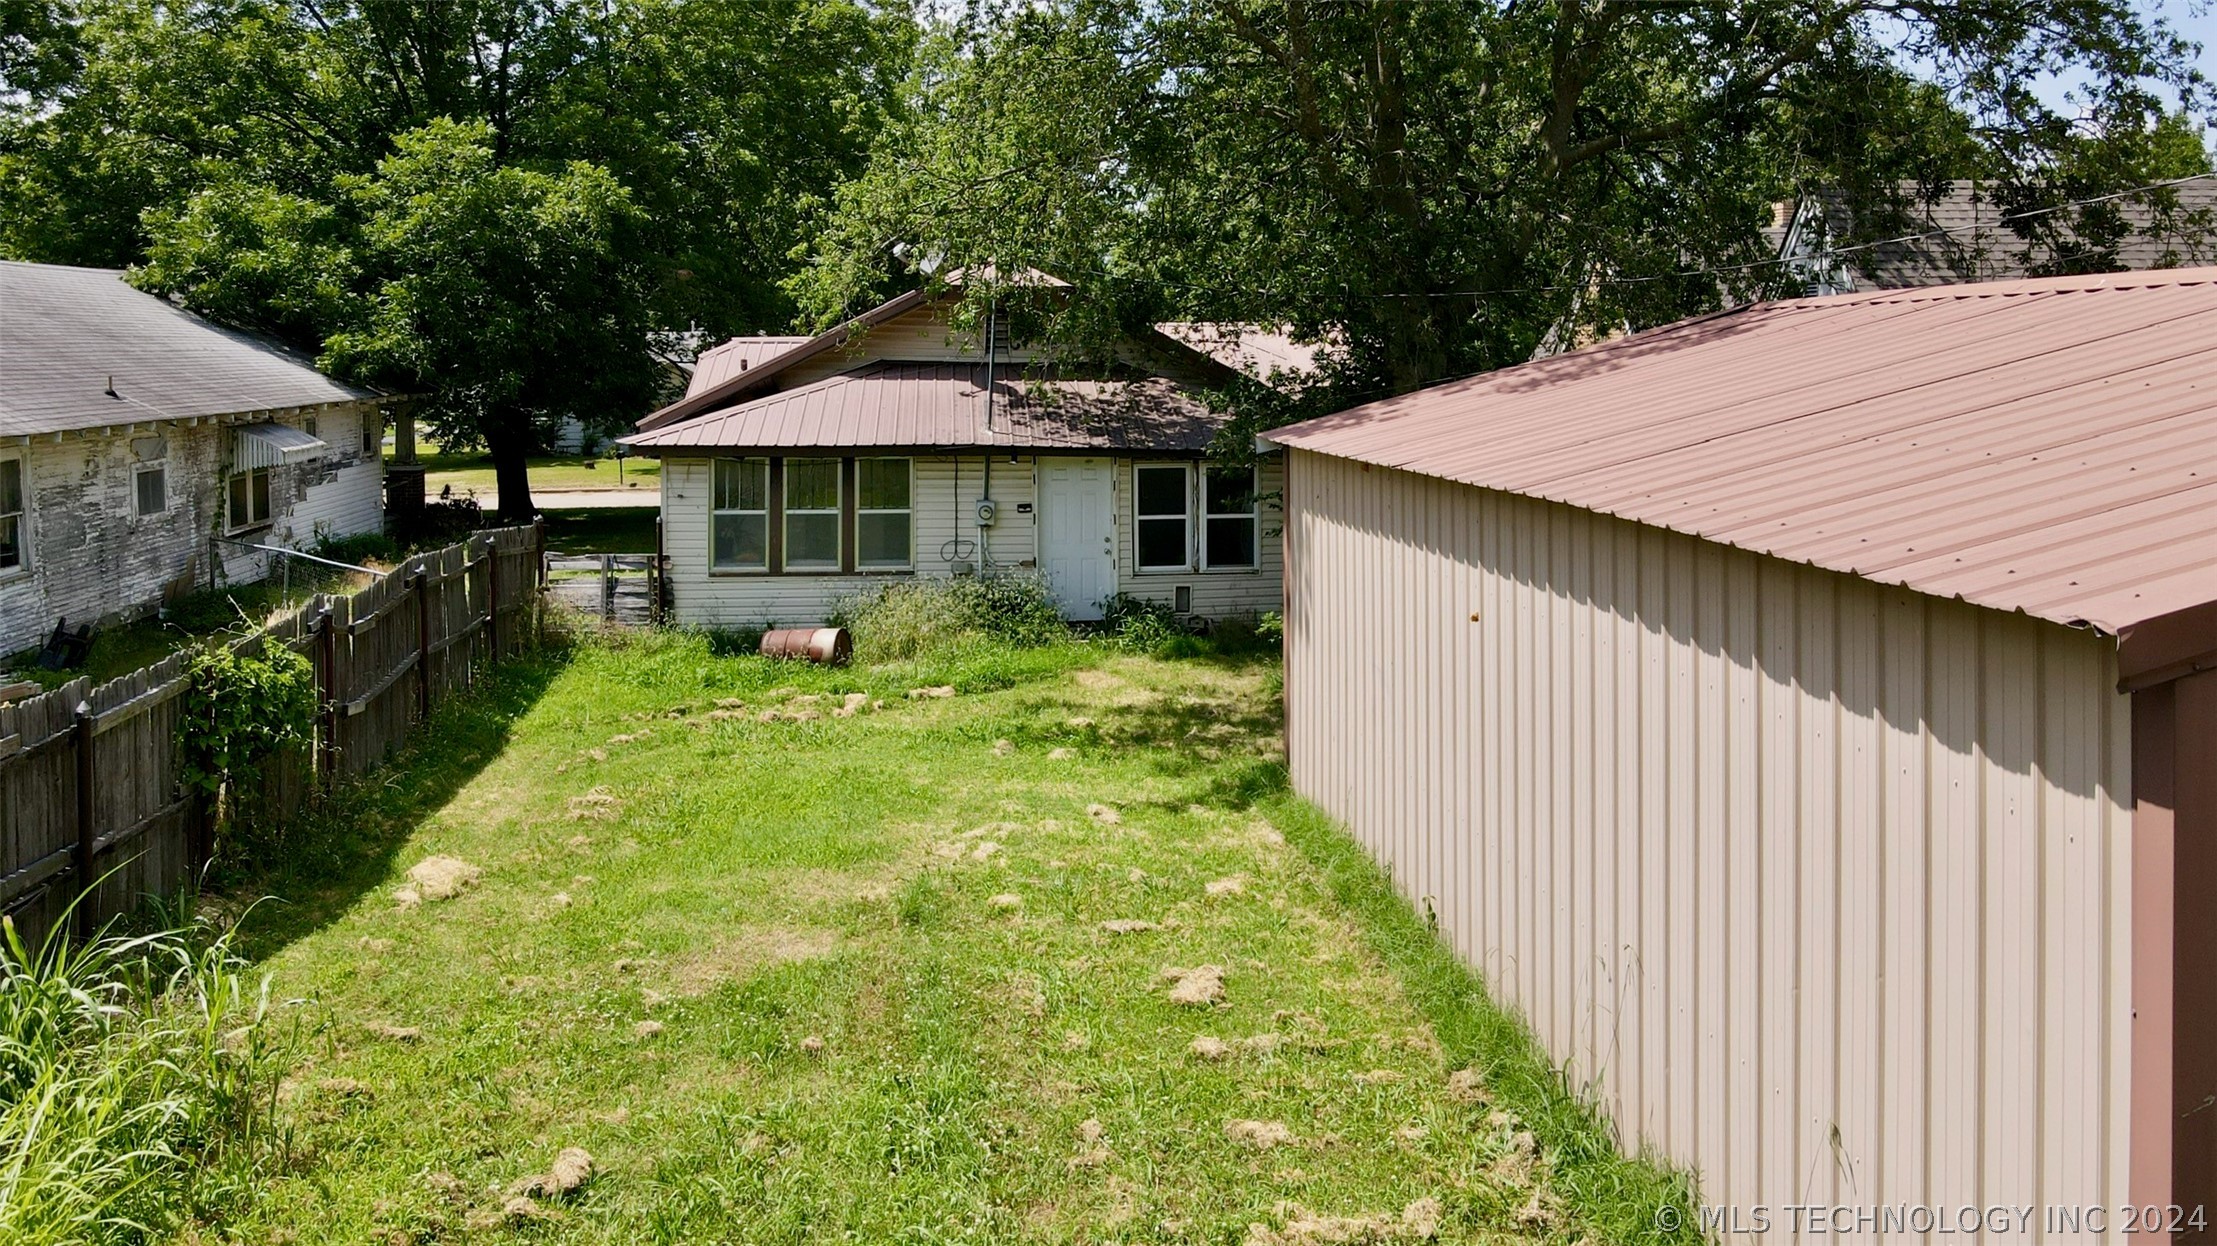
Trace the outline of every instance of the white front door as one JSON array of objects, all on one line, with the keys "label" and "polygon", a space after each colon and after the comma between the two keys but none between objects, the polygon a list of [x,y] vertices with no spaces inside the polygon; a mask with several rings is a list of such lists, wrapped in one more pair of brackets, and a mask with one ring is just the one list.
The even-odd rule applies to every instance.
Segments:
[{"label": "white front door", "polygon": [[1066,618],[1088,622],[1103,618],[1102,602],[1116,590],[1112,461],[1103,458],[1040,457],[1039,562]]}]

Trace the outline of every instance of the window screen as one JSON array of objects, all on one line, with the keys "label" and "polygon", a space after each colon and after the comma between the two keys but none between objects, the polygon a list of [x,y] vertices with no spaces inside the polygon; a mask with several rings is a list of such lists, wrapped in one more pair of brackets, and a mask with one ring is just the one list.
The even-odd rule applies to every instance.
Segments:
[{"label": "window screen", "polygon": [[1141,570],[1181,570],[1190,566],[1189,511],[1187,494],[1188,474],[1185,464],[1169,465],[1143,465],[1135,468],[1135,527],[1138,565]]},{"label": "window screen", "polygon": [[714,464],[712,511],[712,566],[719,569],[762,570],[768,566],[768,461],[757,459],[717,459]]},{"label": "window screen", "polygon": [[911,460],[904,458],[865,458],[857,461],[858,492],[857,515],[858,566],[870,569],[906,568],[912,564]]},{"label": "window screen", "polygon": [[140,467],[136,473],[136,514],[142,517],[161,514],[167,507],[166,484],[166,470],[164,465],[156,464]]},{"label": "window screen", "polygon": [[0,570],[19,568],[24,565],[24,518],[23,459],[0,460]]},{"label": "window screen", "polygon": [[1254,469],[1248,467],[1234,469],[1210,468],[1205,472],[1204,539],[1204,562],[1208,568],[1251,568],[1257,563],[1257,526]]},{"label": "window screen", "polygon": [[837,459],[789,459],[785,468],[785,565],[788,569],[837,570],[840,564],[841,461]]}]

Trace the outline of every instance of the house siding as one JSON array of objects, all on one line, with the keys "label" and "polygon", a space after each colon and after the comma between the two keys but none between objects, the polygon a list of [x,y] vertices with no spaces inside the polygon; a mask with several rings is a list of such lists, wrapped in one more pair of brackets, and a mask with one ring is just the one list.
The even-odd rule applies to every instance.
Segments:
[{"label": "house siding", "polygon": [[[809,626],[820,622],[842,601],[899,579],[951,577],[953,561],[968,561],[990,572],[1035,573],[1037,553],[1036,459],[990,455],[991,495],[999,505],[998,523],[985,533],[983,550],[958,546],[980,540],[973,509],[984,493],[988,456],[916,456],[913,499],[915,543],[914,570],[898,574],[796,575],[709,572],[710,459],[665,458],[662,473],[662,516],[673,617],[683,625],[717,627]],[[1131,459],[1115,462],[1119,584],[1124,591],[1168,602],[1178,584],[1193,586],[1194,612],[1212,618],[1277,609],[1280,597],[1279,518],[1275,496],[1282,478],[1277,463],[1267,461],[1258,487],[1269,496],[1259,512],[1263,563],[1260,570],[1132,574]]]},{"label": "house siding", "polygon": [[[144,614],[166,598],[210,583],[211,537],[220,532],[233,426],[205,421],[32,437],[26,444],[0,448],[0,455],[22,455],[25,465],[29,568],[0,581],[0,652],[15,652],[41,644],[58,620],[105,623]],[[272,525],[251,535],[257,542],[297,546],[383,528],[381,458],[361,452],[362,421],[382,419],[373,405],[320,410],[313,415],[331,453],[317,462],[272,470]],[[159,438],[168,502],[163,513],[141,517],[136,512],[136,477],[142,444]],[[259,579],[266,573],[268,556],[250,551],[224,551],[220,575],[234,581]],[[301,427],[308,417],[294,414],[278,421]]]},{"label": "house siding", "polygon": [[1888,587],[1580,510],[1303,451],[1290,453],[1286,699],[1294,787],[1352,830],[1412,902],[1435,909],[1443,936],[1617,1124],[1628,1149],[1650,1148],[1693,1171],[1706,1204],[1760,1204],[2109,1206],[2126,1202],[2132,1049],[2131,701],[2116,691],[2115,644],[2096,634]]}]

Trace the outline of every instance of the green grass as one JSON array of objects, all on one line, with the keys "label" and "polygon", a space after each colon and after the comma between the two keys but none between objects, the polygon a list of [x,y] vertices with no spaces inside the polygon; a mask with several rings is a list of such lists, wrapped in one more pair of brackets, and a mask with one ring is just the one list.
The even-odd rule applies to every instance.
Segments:
[{"label": "green grass", "polygon": [[[526,461],[533,490],[626,490],[639,492],[644,500],[654,498],[659,488],[659,460],[637,456],[620,462],[610,453],[594,455],[565,455],[535,456]],[[444,488],[451,487],[455,496],[477,495],[482,500],[491,498],[497,491],[494,467],[489,456],[481,452],[445,453],[426,443],[419,443],[419,460],[425,466],[427,495],[436,499]]]},{"label": "green grass", "polygon": [[564,553],[653,553],[657,548],[656,522],[660,512],[657,507],[623,508],[577,508],[551,509],[541,512],[546,524],[548,549]]},{"label": "green grass", "polygon": [[[1245,1242],[1419,1239],[1436,1214],[1437,1241],[1646,1241],[1655,1206],[1684,1196],[1675,1180],[1615,1155],[1604,1132],[1346,838],[1286,791],[1268,666],[1230,659],[1169,662],[1071,642],[1017,650],[976,643],[901,664],[846,671],[714,655],[707,637],[662,635],[508,665],[485,698],[456,706],[402,763],[340,796],[261,858],[290,864],[254,886],[287,898],[257,910],[242,933],[285,997],[302,997],[310,1064],[287,1108],[299,1158],[225,1234],[308,1242]],[[592,1153],[597,1175],[526,1222],[501,1219],[508,1188],[573,1145]],[[459,898],[402,909],[392,897],[410,866],[439,852],[484,871]],[[1169,1001],[1164,969],[1221,966],[1222,1001],[1194,1008]],[[1360,1218],[1370,1236],[1304,1239],[1286,1225],[1304,1214]],[[1291,1139],[1264,1150],[1227,1136],[1229,1121],[1281,1124]],[[841,719],[823,710],[858,691],[884,708]],[[1234,1045],[1219,1061],[1192,1053],[1197,1037]],[[1108,934],[1112,918],[1159,922],[1151,932]],[[1450,1082],[1466,1066],[1484,1075],[1479,1094]],[[937,684],[957,695],[912,701],[905,691]]]}]

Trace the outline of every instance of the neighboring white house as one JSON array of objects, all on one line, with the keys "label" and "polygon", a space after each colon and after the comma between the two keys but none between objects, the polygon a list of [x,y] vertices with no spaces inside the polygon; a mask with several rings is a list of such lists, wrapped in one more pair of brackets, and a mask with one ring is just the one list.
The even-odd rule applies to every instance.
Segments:
[{"label": "neighboring white house", "polygon": [[663,539],[674,617],[682,623],[716,626],[808,625],[863,588],[908,577],[1036,573],[1045,576],[1069,618],[1100,619],[1107,599],[1124,593],[1210,620],[1277,609],[1280,601],[1279,456],[1265,454],[1254,467],[1220,468],[1203,457],[1223,422],[1192,391],[1229,380],[1237,368],[1291,370],[1313,363],[1312,353],[1273,334],[1213,326],[1190,342],[1161,329],[1126,342],[1115,369],[1076,377],[1021,344],[997,343],[990,365],[978,343],[949,325],[949,300],[908,293],[815,338],[736,338],[701,355],[686,398],[648,417],[623,444],[662,460]]},{"label": "neighboring white house", "polygon": [[105,623],[146,613],[163,601],[212,582],[260,579],[271,559],[246,543],[297,547],[383,528],[380,450],[384,421],[378,395],[337,383],[294,354],[250,336],[215,325],[127,285],[115,270],[0,262],[0,654],[39,645],[58,622]]}]

